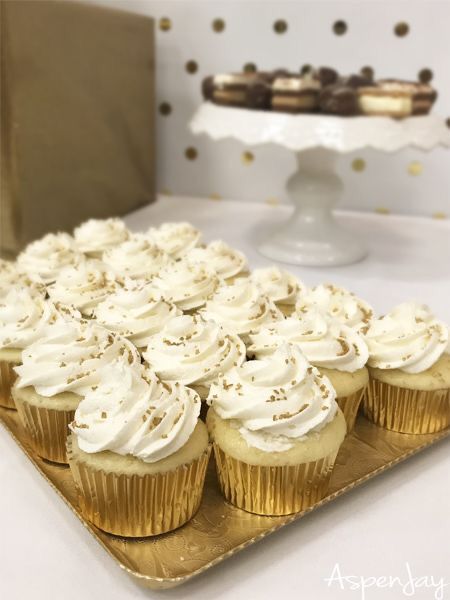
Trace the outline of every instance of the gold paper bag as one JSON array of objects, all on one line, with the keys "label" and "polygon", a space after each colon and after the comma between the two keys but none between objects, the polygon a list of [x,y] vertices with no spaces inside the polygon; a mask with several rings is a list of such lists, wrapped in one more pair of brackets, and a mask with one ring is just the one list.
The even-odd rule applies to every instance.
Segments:
[{"label": "gold paper bag", "polygon": [[86,218],[120,215],[153,201],[155,184],[154,91],[154,24],[152,19],[107,8],[63,1],[41,0],[36,2],[20,1],[1,1],[1,144],[0,255],[14,255],[27,243],[49,231],[69,230]]}]

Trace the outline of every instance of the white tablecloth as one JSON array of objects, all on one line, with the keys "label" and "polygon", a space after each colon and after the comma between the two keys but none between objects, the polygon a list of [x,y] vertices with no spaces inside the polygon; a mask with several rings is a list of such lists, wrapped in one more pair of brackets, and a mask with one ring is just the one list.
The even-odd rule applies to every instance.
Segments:
[{"label": "white tablecloth", "polygon": [[[4,430],[0,430],[0,600],[100,600],[126,600],[139,598],[260,599],[363,599],[362,589],[350,589],[350,581],[329,585],[324,580],[330,577],[337,562],[342,576],[396,576],[407,582],[407,563],[413,577],[445,578],[444,598],[450,598],[450,440],[444,441],[340,499],[237,555],[183,586],[162,592],[141,589],[121,572],[35,470]],[[339,217],[370,244],[370,258],[354,266],[320,269],[288,267],[308,284],[329,281],[346,286],[371,301],[377,311],[385,311],[395,303],[412,297],[428,303],[439,317],[450,323],[450,227],[448,222],[417,218],[345,212]],[[154,205],[140,210],[126,218],[129,226],[136,230],[169,220],[189,220],[202,229],[207,240],[221,238],[246,253],[252,266],[264,265],[268,262],[253,249],[253,242],[269,228],[287,216],[289,208],[244,203],[164,197]],[[398,582],[393,588],[372,587],[366,590],[366,598],[386,600],[403,598]],[[414,599],[435,599],[435,587],[415,588]]]}]

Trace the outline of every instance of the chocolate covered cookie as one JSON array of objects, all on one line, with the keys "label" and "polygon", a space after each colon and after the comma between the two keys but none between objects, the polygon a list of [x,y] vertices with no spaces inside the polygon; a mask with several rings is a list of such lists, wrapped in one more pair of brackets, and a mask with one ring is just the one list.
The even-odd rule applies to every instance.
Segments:
[{"label": "chocolate covered cookie", "polygon": [[318,97],[321,87],[321,82],[311,74],[303,75],[292,75],[275,78],[272,84],[272,92],[271,105],[273,110],[292,113],[308,112],[312,112],[316,110],[318,106]]},{"label": "chocolate covered cookie", "polygon": [[437,93],[430,85],[421,83],[390,79],[381,80],[372,85],[358,88],[358,105],[360,113],[369,116],[388,116],[398,118],[402,118],[414,115],[423,115],[428,114],[437,97]]},{"label": "chocolate covered cookie", "polygon": [[230,73],[206,77],[202,83],[202,91],[205,99],[221,105],[259,109],[266,109],[270,108],[270,97],[271,93],[270,78],[267,74],[259,73]]}]

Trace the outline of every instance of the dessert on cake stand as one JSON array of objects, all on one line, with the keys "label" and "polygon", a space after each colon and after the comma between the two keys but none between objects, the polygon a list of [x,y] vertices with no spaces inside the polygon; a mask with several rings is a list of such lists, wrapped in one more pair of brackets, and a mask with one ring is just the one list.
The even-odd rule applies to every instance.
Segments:
[{"label": "dessert on cake stand", "polygon": [[316,266],[349,264],[360,260],[368,254],[363,242],[352,233],[341,227],[334,218],[333,209],[344,189],[342,181],[335,171],[335,165],[339,154],[352,152],[368,147],[386,152],[392,152],[411,146],[427,151],[439,145],[450,147],[450,132],[444,120],[436,115],[416,116],[399,120],[386,117],[343,117],[318,114],[293,114],[226,107],[204,102],[197,110],[190,124],[191,131],[195,134],[207,134],[214,140],[234,138],[249,146],[271,143],[277,144],[296,152],[298,160],[298,169],[287,181],[287,190],[295,206],[294,213],[285,224],[268,238],[261,242],[258,248],[261,254],[274,260],[297,265]]}]

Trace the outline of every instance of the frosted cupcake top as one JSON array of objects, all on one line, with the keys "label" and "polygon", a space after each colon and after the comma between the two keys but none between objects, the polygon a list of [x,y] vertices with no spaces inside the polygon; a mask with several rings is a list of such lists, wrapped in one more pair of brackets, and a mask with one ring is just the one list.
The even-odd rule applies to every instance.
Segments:
[{"label": "frosted cupcake top", "polygon": [[125,224],[120,218],[109,218],[107,219],[89,219],[74,229],[74,238],[79,251],[94,257],[99,257],[106,251],[125,241],[129,238],[130,233]]},{"label": "frosted cupcake top", "polygon": [[215,273],[204,264],[198,264],[189,262],[188,260],[183,259],[172,263],[160,270],[159,274],[152,279],[153,286],[160,290],[164,297],[178,306],[181,310],[190,310],[198,308],[204,305],[208,297],[213,294],[219,282]]},{"label": "frosted cupcake top", "polygon": [[449,334],[447,326],[435,318],[428,306],[408,301],[397,306],[389,313],[373,321],[365,336],[369,351],[369,366],[384,369],[399,369],[407,373],[419,373],[428,369],[441,357],[444,352],[448,352]]},{"label": "frosted cupcake top", "polygon": [[183,315],[170,320],[161,332],[153,336],[150,340],[147,351],[142,354],[151,367],[163,380],[178,381],[186,385],[210,385],[219,375],[228,372],[231,368],[241,365],[245,359],[245,347],[239,337],[225,332],[220,326],[210,321],[206,322],[199,316]]},{"label": "frosted cupcake top", "polygon": [[75,419],[69,428],[76,434],[79,448],[88,454],[108,450],[121,455],[131,455],[145,462],[152,463],[168,457],[184,446],[193,432],[197,423],[201,404],[199,396],[193,391],[177,383],[172,384],[160,382],[151,372],[147,371],[140,365],[131,366],[123,361],[118,361],[103,368],[99,375],[100,382],[94,389],[90,388],[76,410]]},{"label": "frosted cupcake top", "polygon": [[250,335],[249,355],[261,358],[270,354],[281,345],[287,342],[298,346],[304,354],[309,362],[315,366],[347,372],[353,372],[364,367],[368,359],[368,348],[361,335],[349,327],[336,320],[322,314],[316,309],[312,309],[296,318],[290,318],[267,325]]},{"label": "frosted cupcake top", "polygon": [[206,320],[212,320],[224,326],[227,331],[243,336],[244,341],[249,333],[268,323],[284,318],[282,314],[271,300],[261,293],[260,288],[247,279],[238,280],[232,285],[219,287],[215,294],[209,299],[201,313]]},{"label": "frosted cupcake top", "polygon": [[259,286],[264,294],[266,295],[275,303],[287,305],[295,305],[299,293],[305,291],[305,287],[303,283],[290,273],[275,266],[252,270],[251,276],[251,280]]},{"label": "frosted cupcake top", "polygon": [[120,278],[147,279],[159,272],[160,269],[172,262],[171,257],[160,248],[150,241],[143,234],[135,234],[122,244],[112,248],[104,253],[102,257],[103,262]]},{"label": "frosted cupcake top", "polygon": [[5,260],[0,258],[0,295],[7,293],[11,287],[21,282],[21,277],[16,266],[14,262]]},{"label": "frosted cupcake top", "polygon": [[211,386],[207,401],[222,419],[232,420],[249,446],[268,452],[278,452],[290,449],[296,440],[300,439],[312,432],[319,430],[332,420],[336,412],[335,392],[328,379],[320,374],[318,370],[310,365],[298,347],[284,344],[271,355],[260,360],[251,360],[223,375]]},{"label": "frosted cupcake top", "polygon": [[335,318],[346,325],[362,333],[366,331],[373,317],[373,309],[369,304],[344,288],[329,284],[321,284],[311,289],[305,294],[301,295],[296,305],[296,314],[306,313],[311,307],[315,306],[321,311]]},{"label": "frosted cupcake top", "polygon": [[160,292],[154,288],[151,282],[140,280],[133,280],[127,279],[123,288],[119,288],[104,301],[97,305],[94,315],[96,320],[110,330],[125,336],[138,348],[145,348],[154,334],[158,333],[168,321],[176,316],[181,315],[181,311],[173,304],[164,299]]},{"label": "frosted cupcake top", "polygon": [[230,247],[224,242],[220,240],[216,240],[206,246],[194,248],[188,252],[186,257],[190,262],[207,264],[212,269],[213,269],[220,278],[225,280],[247,271],[248,266],[247,261],[243,253]]},{"label": "frosted cupcake top", "polygon": [[22,388],[32,385],[40,395],[50,397],[63,392],[71,392],[82,395],[99,382],[99,370],[116,359],[121,359],[131,364],[137,364],[141,361],[137,349],[126,339],[112,333],[100,326],[92,323],[59,320],[47,326],[39,340],[26,348],[22,353],[22,365],[15,369],[18,374],[17,387]]},{"label": "frosted cupcake top", "polygon": [[155,243],[173,258],[178,259],[184,257],[190,250],[198,245],[201,237],[201,233],[189,223],[185,222],[167,222],[156,228],[150,228],[147,233],[148,238]]},{"label": "frosted cupcake top", "polygon": [[101,262],[93,260],[85,260],[74,266],[67,267],[60,271],[55,282],[47,287],[47,291],[50,297],[53,301],[74,306],[85,316],[91,316],[96,305],[112,293],[115,287],[114,279],[105,272]]},{"label": "frosted cupcake top", "polygon": [[55,281],[60,271],[65,267],[75,265],[84,259],[83,255],[75,248],[74,241],[72,237],[66,233],[59,232],[55,234],[50,233],[39,239],[29,244],[17,258],[17,264],[20,271],[25,273],[31,281],[39,283],[49,284]]}]

